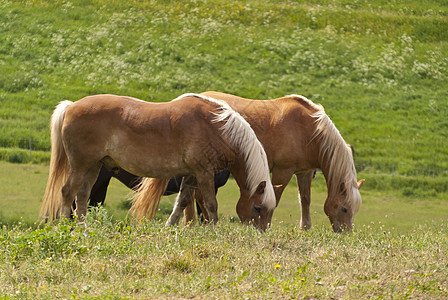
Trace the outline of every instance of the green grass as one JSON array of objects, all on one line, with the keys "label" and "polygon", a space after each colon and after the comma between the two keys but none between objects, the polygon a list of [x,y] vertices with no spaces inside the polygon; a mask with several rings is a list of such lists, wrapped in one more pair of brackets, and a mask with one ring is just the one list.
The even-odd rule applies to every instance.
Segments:
[{"label": "green grass", "polygon": [[172,208],[174,196],[164,197],[154,221],[132,224],[127,218],[127,201],[130,191],[118,181],[112,179],[104,208],[88,213],[87,227],[65,222],[51,226],[38,225],[37,217],[48,173],[48,166],[0,162],[0,272],[0,298],[45,299],[56,297],[89,299],[176,298],[303,298],[310,297],[318,299],[339,298],[448,298],[447,282],[448,258],[447,222],[448,208],[444,200],[405,197],[386,191],[362,191],[363,204],[360,212],[355,216],[355,231],[347,236],[334,234],[323,211],[323,204],[326,196],[323,175],[318,174],[313,184],[311,213],[314,226],[310,233],[298,230],[300,212],[295,184],[288,185],[273,218],[273,224],[265,234],[258,233],[253,227],[240,225],[234,209],[239,192],[233,179],[218,191],[220,221],[217,226],[198,225],[192,228],[181,226],[164,228],[164,224]]},{"label": "green grass", "polygon": [[266,234],[260,234],[251,226],[243,226],[224,219],[217,226],[181,227],[165,228],[162,222],[156,221],[134,225],[124,221],[112,222],[106,211],[102,209],[89,216],[86,227],[63,223],[31,230],[19,225],[0,228],[0,275],[0,296],[7,298],[31,299],[66,298],[96,299],[199,298],[225,299],[230,298],[270,299],[287,298],[293,299],[366,298],[446,298],[448,294],[447,286],[448,270],[447,259],[448,241],[446,223],[413,229],[404,235],[383,231],[381,226],[375,225],[358,229],[351,235],[338,235],[321,227],[308,232],[300,232],[295,225],[273,226]]},{"label": "green grass", "polygon": [[[78,1],[9,1],[1,3],[0,52],[0,147],[29,149],[31,140],[32,150],[48,151],[50,146],[48,124],[51,113],[56,104],[63,99],[75,100],[89,94],[112,93],[128,95],[151,101],[168,101],[183,93],[213,90],[228,92],[251,98],[273,98],[294,93],[302,94],[323,105],[346,140],[355,146],[357,153],[357,169],[380,181],[383,177],[376,174],[394,174],[398,183],[393,187],[384,182],[383,186],[393,190],[400,189],[404,195],[412,194],[442,198],[448,193],[447,153],[448,75],[447,41],[448,37],[448,7],[439,1],[317,1],[310,2],[284,1],[156,1]],[[1,160],[28,162],[25,154],[1,154]],[[41,155],[35,162],[45,162],[49,156]],[[428,190],[419,185],[420,181],[428,183]]]}]

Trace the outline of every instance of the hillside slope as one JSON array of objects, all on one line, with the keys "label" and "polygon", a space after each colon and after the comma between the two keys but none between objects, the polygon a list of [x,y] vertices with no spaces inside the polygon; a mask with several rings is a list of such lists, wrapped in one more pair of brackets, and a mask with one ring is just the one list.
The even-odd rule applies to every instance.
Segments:
[{"label": "hillside slope", "polygon": [[0,148],[28,148],[31,140],[32,149],[48,151],[50,146],[48,123],[53,107],[63,99],[75,100],[88,94],[109,93],[128,95],[151,101],[168,101],[183,93],[216,90],[258,99],[279,97],[288,94],[302,94],[323,105],[348,143],[355,145],[357,169],[370,180],[366,188],[403,188],[408,194],[439,195],[447,192],[448,162],[448,6],[438,1],[306,1],[195,1],[90,1],[2,1],[0,8]]}]

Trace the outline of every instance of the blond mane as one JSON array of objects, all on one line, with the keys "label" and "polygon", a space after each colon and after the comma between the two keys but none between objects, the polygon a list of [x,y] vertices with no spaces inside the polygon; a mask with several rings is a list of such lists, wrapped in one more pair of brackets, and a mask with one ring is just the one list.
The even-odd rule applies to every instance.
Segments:
[{"label": "blond mane", "polygon": [[311,116],[315,118],[316,128],[312,139],[320,139],[320,156],[322,159],[326,158],[325,164],[328,168],[328,195],[335,195],[343,183],[347,194],[344,205],[355,213],[359,211],[361,204],[361,198],[357,184],[357,175],[350,147],[345,142],[338,130],[322,108]]}]

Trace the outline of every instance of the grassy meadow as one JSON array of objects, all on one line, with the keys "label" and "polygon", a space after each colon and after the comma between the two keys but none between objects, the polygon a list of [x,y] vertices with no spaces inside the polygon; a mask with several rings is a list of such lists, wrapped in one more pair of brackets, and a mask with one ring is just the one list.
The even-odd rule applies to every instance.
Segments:
[{"label": "grassy meadow", "polygon": [[360,229],[349,235],[337,235],[325,228],[318,227],[309,232],[302,232],[294,225],[286,224],[272,228],[263,235],[250,226],[242,226],[227,219],[220,222],[215,227],[201,226],[191,229],[187,227],[165,227],[161,221],[145,222],[135,225],[125,221],[113,222],[103,208],[89,215],[86,227],[66,223],[30,230],[20,224],[0,229],[0,280],[0,294],[3,299],[47,299],[52,298],[75,299],[302,299],[358,299],[362,298],[385,299],[444,299],[448,298],[447,223],[413,229],[403,236],[383,231],[377,226]]},{"label": "grassy meadow", "polygon": [[323,204],[326,195],[323,176],[318,174],[313,187],[311,212],[314,226],[308,233],[298,230],[300,212],[295,184],[291,183],[286,189],[279,206],[274,214],[272,227],[262,235],[252,227],[240,225],[234,209],[238,195],[236,184],[232,178],[218,193],[220,220],[216,226],[197,225],[191,228],[183,226],[165,228],[164,224],[173,206],[174,196],[164,197],[154,220],[135,224],[127,219],[127,199],[130,190],[116,180],[112,180],[104,208],[89,212],[86,227],[66,222],[49,225],[39,224],[36,220],[48,170],[48,166],[0,162],[0,194],[5,195],[0,203],[0,297],[7,299],[46,299],[55,297],[77,299],[128,299],[201,298],[297,299],[422,298],[443,299],[448,297],[448,225],[447,221],[448,207],[444,200],[411,200],[398,193],[363,192],[363,206],[355,219],[355,231],[351,234],[334,234],[323,212]]},{"label": "grassy meadow", "polygon": [[[448,22],[448,3],[435,0],[348,0],[284,1],[158,0],[146,1],[62,0],[0,0],[0,299],[42,299],[55,298],[88,299],[209,298],[283,298],[296,299],[419,298],[448,299]],[[363,206],[355,218],[356,227],[352,235],[334,235],[322,210],[327,191],[322,174],[317,175],[312,188],[312,215],[314,227],[309,233],[298,230],[300,212],[294,180],[289,184],[274,215],[273,226],[264,234],[239,223],[235,211],[238,190],[231,179],[218,193],[220,221],[216,227],[206,226],[164,228],[163,224],[171,210],[174,197],[165,197],[154,221],[134,224],[126,218],[128,190],[117,181],[112,180],[105,207],[92,212],[85,227],[65,222],[51,226],[36,223],[48,171],[50,140],[48,122],[55,105],[63,99],[76,100],[90,94],[109,93],[131,96],[150,101],[168,101],[183,93],[216,90],[256,99],[276,98],[289,94],[301,94],[322,105],[348,143],[355,147],[358,178],[367,178],[362,190]]]}]

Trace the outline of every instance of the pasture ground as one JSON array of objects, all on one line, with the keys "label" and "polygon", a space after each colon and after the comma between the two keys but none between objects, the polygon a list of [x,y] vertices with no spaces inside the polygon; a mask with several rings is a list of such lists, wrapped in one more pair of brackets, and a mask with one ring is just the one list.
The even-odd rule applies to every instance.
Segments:
[{"label": "pasture ground", "polygon": [[173,227],[165,229],[164,224],[175,197],[164,197],[155,221],[133,224],[126,219],[127,208],[124,202],[130,191],[116,180],[112,181],[105,208],[97,209],[90,213],[86,227],[64,222],[50,226],[39,225],[35,223],[48,172],[48,166],[15,164],[0,162],[0,207],[2,227],[0,231],[0,297],[7,299],[46,299],[51,298],[92,299],[171,298],[269,298],[314,299],[345,298],[448,298],[448,230],[447,207],[440,201],[413,200],[400,196],[367,191],[363,194],[363,206],[356,218],[356,230],[351,234],[336,235],[332,232],[322,209],[325,196],[325,188],[318,175],[314,185],[312,211],[314,227],[309,233],[298,230],[299,208],[295,183],[289,185],[275,213],[272,227],[263,235],[251,227],[239,224],[234,208],[237,191],[233,179],[218,192],[220,219],[217,226]]}]

